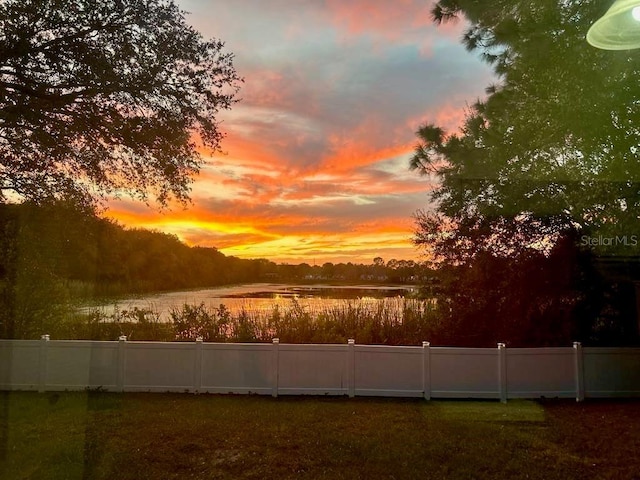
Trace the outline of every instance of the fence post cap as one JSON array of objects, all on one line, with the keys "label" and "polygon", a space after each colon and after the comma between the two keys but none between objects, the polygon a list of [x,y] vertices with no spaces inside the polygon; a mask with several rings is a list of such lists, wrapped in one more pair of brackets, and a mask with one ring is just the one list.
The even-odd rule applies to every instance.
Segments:
[{"label": "fence post cap", "polygon": [[426,341],[423,341],[422,344],[423,347],[430,347],[430,342]]},{"label": "fence post cap", "polygon": [[48,334],[45,334],[41,335],[41,340],[45,341],[49,341],[50,339],[50,335]]},{"label": "fence post cap", "polygon": [[574,342],[573,343],[573,348],[577,348],[576,349],[582,346],[581,342],[576,342],[578,341]]},{"label": "fence post cap", "polygon": [[280,340],[279,342],[279,338],[273,338],[272,341],[273,344],[279,344]]},{"label": "fence post cap", "polygon": [[355,339],[348,339],[348,345],[355,345]]},{"label": "fence post cap", "polygon": [[506,344],[504,343],[499,343],[497,344],[498,348],[498,349],[502,349],[506,348]]}]

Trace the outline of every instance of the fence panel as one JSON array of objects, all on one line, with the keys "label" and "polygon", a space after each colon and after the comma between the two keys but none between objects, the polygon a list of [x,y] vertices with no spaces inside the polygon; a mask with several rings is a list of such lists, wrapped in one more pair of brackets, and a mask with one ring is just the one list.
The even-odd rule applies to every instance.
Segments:
[{"label": "fence panel", "polygon": [[0,340],[0,389],[5,390],[38,390],[39,386],[41,373],[40,357],[41,341],[21,340]]},{"label": "fence panel", "polygon": [[420,397],[424,396],[423,373],[423,348],[419,347],[360,346],[355,346],[355,395],[368,396],[387,396]]},{"label": "fence panel", "polygon": [[594,398],[603,397],[640,397],[640,348],[583,348],[584,355],[583,360],[585,391],[585,396]]},{"label": "fence panel", "polygon": [[124,365],[124,391],[152,391],[175,392],[193,391],[196,382],[195,376],[196,351],[194,343],[126,342]]},{"label": "fence panel", "polygon": [[278,392],[284,394],[344,395],[349,394],[348,349],[347,345],[305,345],[279,344],[278,376]]},{"label": "fence panel", "polygon": [[275,372],[272,366],[273,346],[262,344],[204,344],[202,350],[202,375],[200,391],[215,393],[248,393],[271,394]]},{"label": "fence panel", "polygon": [[507,360],[507,398],[534,398],[545,397],[552,398],[556,397],[571,398],[576,396],[575,365],[574,348],[518,348],[506,350]]},{"label": "fence panel", "polygon": [[56,341],[48,343],[46,351],[47,374],[45,388],[49,390],[81,390],[85,388],[112,390],[117,390],[118,347],[117,343],[111,342],[79,341]]},{"label": "fence panel", "polygon": [[431,398],[500,398],[499,367],[498,349],[462,348],[430,347],[430,362]]}]

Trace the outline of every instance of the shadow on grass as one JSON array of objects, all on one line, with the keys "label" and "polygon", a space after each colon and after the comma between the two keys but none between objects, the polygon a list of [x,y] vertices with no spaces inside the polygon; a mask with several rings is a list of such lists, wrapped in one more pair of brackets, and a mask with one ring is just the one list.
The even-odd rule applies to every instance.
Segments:
[{"label": "shadow on grass", "polygon": [[[2,478],[65,479],[174,479],[182,478],[257,479],[282,478],[371,479],[512,478],[516,479],[631,478],[640,464],[632,453],[640,447],[640,442],[631,434],[640,426],[639,403],[582,404],[554,402],[513,401],[506,405],[495,402],[341,398],[229,396],[169,394],[109,394],[96,392],[43,394],[12,392],[3,395],[4,416],[0,430],[5,432]],[[623,452],[609,453],[602,444],[618,432],[625,440],[626,464],[621,466]],[[606,438],[599,440],[603,408],[612,415]],[[590,419],[579,429],[573,428],[577,414]]]}]

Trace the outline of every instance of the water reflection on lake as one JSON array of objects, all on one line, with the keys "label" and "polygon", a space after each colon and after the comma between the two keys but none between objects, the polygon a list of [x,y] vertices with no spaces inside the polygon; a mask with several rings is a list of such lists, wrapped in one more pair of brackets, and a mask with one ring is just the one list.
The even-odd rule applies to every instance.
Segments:
[{"label": "water reflection on lake", "polygon": [[233,315],[243,310],[250,313],[270,314],[276,306],[280,309],[290,308],[295,300],[301,307],[313,311],[321,311],[348,302],[362,304],[374,307],[378,303],[390,298],[402,299],[416,294],[419,288],[411,286],[379,286],[357,285],[353,286],[272,284],[263,283],[196,290],[171,292],[124,299],[91,307],[85,307],[81,310],[85,312],[98,309],[103,315],[111,315],[117,311],[139,309],[151,310],[159,315],[161,320],[168,320],[172,309],[181,309],[184,304],[195,305],[203,304],[209,308],[217,308],[223,304]]}]

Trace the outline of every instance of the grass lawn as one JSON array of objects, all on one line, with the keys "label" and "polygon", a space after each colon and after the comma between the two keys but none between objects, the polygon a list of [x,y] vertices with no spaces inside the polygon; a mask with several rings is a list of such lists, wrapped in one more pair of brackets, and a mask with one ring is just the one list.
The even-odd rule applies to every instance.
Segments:
[{"label": "grass lawn", "polygon": [[28,393],[0,393],[0,479],[280,479],[285,478],[340,479],[640,479],[640,402],[592,401],[579,404],[568,401],[512,401],[505,405],[495,402],[324,398],[191,395],[184,394]]}]

